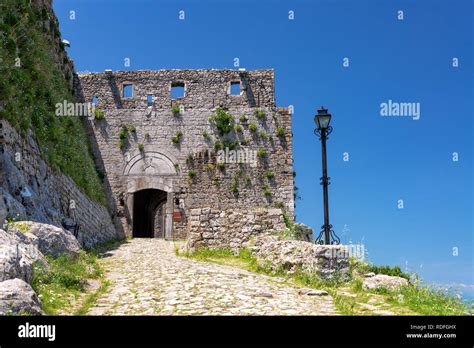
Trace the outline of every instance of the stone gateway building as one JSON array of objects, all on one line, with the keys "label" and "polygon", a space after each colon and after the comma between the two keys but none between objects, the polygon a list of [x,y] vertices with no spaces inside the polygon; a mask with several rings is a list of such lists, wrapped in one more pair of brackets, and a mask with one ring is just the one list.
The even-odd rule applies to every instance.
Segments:
[{"label": "stone gateway building", "polygon": [[292,123],[290,109],[276,107],[274,92],[274,70],[239,71],[235,70],[159,70],[155,71],[112,71],[79,74],[74,77],[74,93],[80,102],[94,104],[95,110],[87,122],[93,144],[93,149],[108,190],[108,200],[116,226],[128,236],[139,237],[155,237],[169,239],[189,239],[192,247],[206,246],[211,247],[229,246],[238,247],[251,236],[265,231],[285,229],[284,216],[293,219],[294,211],[294,176],[292,164]]}]

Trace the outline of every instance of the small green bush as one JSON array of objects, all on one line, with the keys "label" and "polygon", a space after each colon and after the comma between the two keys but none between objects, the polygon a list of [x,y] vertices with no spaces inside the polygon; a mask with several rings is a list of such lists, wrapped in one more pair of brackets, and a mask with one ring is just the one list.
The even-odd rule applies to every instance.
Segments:
[{"label": "small green bush", "polygon": [[283,137],[285,134],[285,128],[282,126],[278,125],[276,128],[276,135],[279,137]]},{"label": "small green bush", "polygon": [[118,144],[118,146],[120,149],[124,149],[126,147],[126,143],[125,140],[121,139]]},{"label": "small green bush", "polygon": [[268,137],[267,133],[266,132],[262,130],[262,132],[261,130],[258,134],[259,137],[263,139],[267,139]]},{"label": "small green bush", "polygon": [[140,144],[142,143],[138,144],[138,147],[139,151],[143,152],[144,150],[144,144]]},{"label": "small green bush", "polygon": [[195,176],[196,178],[197,172],[197,171],[193,169],[191,169],[188,171],[188,175],[192,180]]},{"label": "small green bush", "polygon": [[224,146],[221,141],[217,140],[216,140],[214,144],[214,147],[215,151],[218,151],[223,149],[224,147]]},{"label": "small green bush", "polygon": [[258,109],[254,110],[254,115],[260,120],[264,119],[266,116],[266,115],[265,111],[261,110],[262,109]]},{"label": "small green bush", "polygon": [[127,132],[126,131],[122,129],[122,130],[119,131],[118,135],[120,139],[125,140],[128,138]]},{"label": "small green bush", "polygon": [[249,125],[249,131],[253,133],[255,133],[257,130],[257,126],[254,122],[250,122]]},{"label": "small green bush", "polygon": [[257,152],[257,156],[260,158],[264,158],[268,156],[268,151],[265,149],[258,149]]},{"label": "small green bush", "polygon": [[210,134],[206,131],[204,131],[203,130],[202,135],[205,139],[210,140],[211,138]]},{"label": "small green bush", "polygon": [[270,189],[266,184],[263,188],[263,191],[264,195],[268,197],[272,195],[272,191]]},{"label": "small green bush", "polygon": [[240,125],[235,125],[235,126],[234,128],[237,133],[242,133],[243,131],[243,127]]},{"label": "small green bush", "polygon": [[122,130],[127,131],[125,132],[130,132],[135,133],[136,131],[136,127],[132,124],[122,124]]},{"label": "small green bush", "polygon": [[175,135],[175,136],[172,137],[171,140],[174,144],[176,144],[180,143],[181,139],[183,135],[183,132],[181,131],[177,131]]},{"label": "small green bush", "polygon": [[242,140],[240,144],[244,146],[248,145],[249,141],[247,138],[246,138],[242,139]]},{"label": "small green bush", "polygon": [[171,108],[171,112],[172,112],[174,116],[178,116],[180,113],[180,112],[181,109],[179,105],[175,105]]},{"label": "small green bush", "polygon": [[101,110],[96,108],[94,111],[94,119],[97,120],[101,120],[105,119],[105,113]]},{"label": "small green bush", "polygon": [[247,116],[243,115],[241,115],[239,119],[241,123],[246,123],[248,120]]},{"label": "small green bush", "polygon": [[269,179],[273,179],[275,175],[274,174],[272,171],[268,171],[265,173],[265,177]]},{"label": "small green bush", "polygon": [[209,117],[209,121],[215,125],[221,137],[222,136],[229,134],[232,130],[234,125],[234,119],[232,115],[224,110],[223,108],[218,108],[213,116]]},{"label": "small green bush", "polygon": [[217,168],[221,170],[225,169],[225,165],[226,166],[224,162],[217,162],[216,167],[217,165]]}]

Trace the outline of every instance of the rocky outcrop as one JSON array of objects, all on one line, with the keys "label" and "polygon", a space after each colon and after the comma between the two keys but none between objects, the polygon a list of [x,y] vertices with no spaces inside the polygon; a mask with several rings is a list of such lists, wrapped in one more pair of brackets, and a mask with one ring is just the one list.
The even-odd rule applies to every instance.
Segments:
[{"label": "rocky outcrop", "polygon": [[0,316],[5,315],[39,315],[43,314],[39,298],[29,284],[20,279],[16,278],[17,279],[11,279],[0,282]]},{"label": "rocky outcrop", "polygon": [[316,275],[323,279],[330,279],[336,277],[346,278],[349,274],[349,254],[346,246],[340,245],[319,245],[304,241],[280,239],[278,236],[270,235],[260,235],[248,243],[247,245],[259,261],[274,270],[283,270],[289,273],[293,273],[297,271],[301,271]]},{"label": "rocky outcrop", "polygon": [[38,261],[46,265],[46,262],[43,255],[32,242],[17,229],[15,228],[9,228],[8,232],[0,229],[0,281],[10,280],[8,279],[18,278],[27,282],[30,283],[33,277],[33,264]]},{"label": "rocky outcrop", "polygon": [[393,290],[408,285],[407,279],[401,277],[385,275],[383,274],[368,273],[363,280],[363,288],[366,290],[371,290],[385,288],[383,289]]},{"label": "rocky outcrop", "polygon": [[31,241],[43,254],[58,257],[62,255],[67,255],[71,257],[76,257],[79,255],[81,248],[79,243],[72,233],[65,229],[48,224],[26,221],[27,222],[21,222],[28,226],[28,231],[26,235]]},{"label": "rocky outcrop", "polygon": [[28,220],[61,226],[65,220],[71,220],[72,224],[67,225],[75,234],[82,246],[89,247],[119,237],[113,225],[110,214],[105,207],[91,200],[75,183],[70,177],[54,172],[48,165],[42,157],[38,146],[31,134],[22,137],[6,120],[0,120],[0,132],[4,137],[4,143],[0,145],[2,152],[0,158],[0,200],[0,220],[4,214],[2,211],[6,210],[7,216],[17,220]]}]

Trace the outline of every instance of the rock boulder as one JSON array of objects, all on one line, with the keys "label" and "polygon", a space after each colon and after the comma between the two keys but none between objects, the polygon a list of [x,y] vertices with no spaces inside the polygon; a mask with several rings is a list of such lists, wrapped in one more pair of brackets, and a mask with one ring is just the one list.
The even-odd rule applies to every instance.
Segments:
[{"label": "rock boulder", "polygon": [[18,278],[30,283],[33,277],[33,264],[40,261],[43,265],[47,265],[43,255],[31,241],[19,231],[13,228],[9,228],[8,232],[0,229],[0,281],[10,280],[8,279]]},{"label": "rock boulder", "polygon": [[400,277],[381,274],[368,273],[363,280],[363,288],[367,290],[379,289],[384,288],[390,290],[394,290],[401,287],[408,285],[408,281],[404,278]]},{"label": "rock boulder", "polygon": [[58,257],[64,254],[68,255],[72,257],[76,257],[80,254],[81,247],[78,241],[70,231],[57,226],[36,222],[26,221],[28,228],[26,235],[38,248],[43,254]]},{"label": "rock boulder", "polygon": [[11,279],[0,282],[0,316],[5,315],[42,315],[41,304],[39,298],[29,284],[20,279],[16,278],[17,279]]}]

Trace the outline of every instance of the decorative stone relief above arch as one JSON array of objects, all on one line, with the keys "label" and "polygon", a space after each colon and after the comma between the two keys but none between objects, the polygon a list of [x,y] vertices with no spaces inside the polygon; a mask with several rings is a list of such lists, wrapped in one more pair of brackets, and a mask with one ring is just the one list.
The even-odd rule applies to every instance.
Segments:
[{"label": "decorative stone relief above arch", "polygon": [[160,152],[152,151],[146,151],[135,155],[128,161],[124,168],[123,175],[128,176],[144,175],[145,176],[162,176],[177,175],[176,169],[173,160],[168,156]]}]

